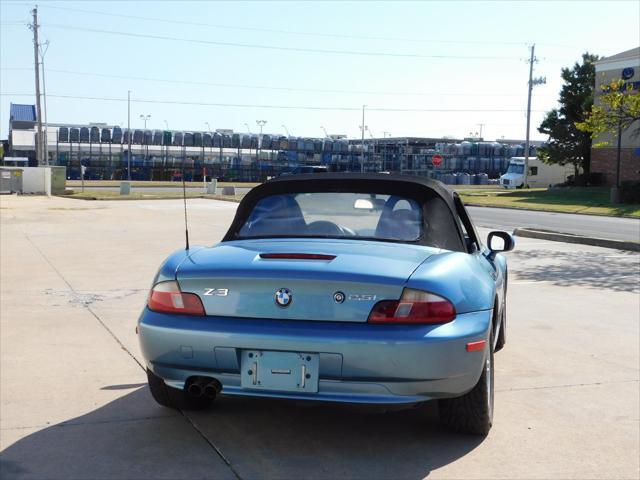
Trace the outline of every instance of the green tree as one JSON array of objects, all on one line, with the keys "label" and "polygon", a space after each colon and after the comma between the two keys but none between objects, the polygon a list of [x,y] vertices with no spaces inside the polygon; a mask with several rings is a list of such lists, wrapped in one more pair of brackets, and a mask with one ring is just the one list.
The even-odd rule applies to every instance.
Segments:
[{"label": "green tree", "polygon": [[590,134],[577,128],[576,123],[584,121],[593,104],[595,80],[595,63],[599,57],[588,53],[582,54],[582,63],[576,62],[572,68],[563,68],[561,74],[564,83],[561,89],[559,99],[559,108],[547,112],[546,117],[538,128],[539,132],[549,136],[547,144],[538,149],[538,156],[547,163],[559,164],[563,165],[570,164],[574,166],[576,176],[580,171],[580,167],[584,173],[589,173],[590,167],[592,139]]},{"label": "green tree", "polygon": [[[633,91],[633,86],[620,79],[615,79],[610,84],[602,87],[603,92],[598,98],[598,102],[592,106],[584,121],[576,123],[576,128],[588,134],[593,139],[602,134],[608,134],[617,139],[616,179],[615,183],[616,191],[620,186],[621,138],[623,133],[637,123],[632,132],[632,137],[640,136],[640,93]],[[610,145],[609,141],[603,140],[593,145],[597,147]],[[617,203],[619,199],[618,193],[612,191],[612,202]]]},{"label": "green tree", "polygon": [[[618,79],[602,87],[603,92],[598,98],[598,103],[592,106],[584,121],[576,123],[576,127],[581,131],[589,134],[593,139],[602,134],[611,134],[615,139],[623,132],[634,126],[632,136],[640,136],[640,93],[633,90],[633,86]],[[605,140],[594,144],[594,147],[609,146],[610,142]],[[637,126],[633,125],[638,122]]]}]

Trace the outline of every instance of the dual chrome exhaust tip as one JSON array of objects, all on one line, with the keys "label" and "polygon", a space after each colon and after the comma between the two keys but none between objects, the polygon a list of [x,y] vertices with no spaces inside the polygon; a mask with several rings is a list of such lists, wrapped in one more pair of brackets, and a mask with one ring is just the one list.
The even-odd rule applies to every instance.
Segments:
[{"label": "dual chrome exhaust tip", "polygon": [[216,398],[217,395],[222,389],[220,382],[214,378],[206,377],[192,377],[187,381],[186,390],[189,396],[196,398],[201,397],[205,397],[212,400]]}]

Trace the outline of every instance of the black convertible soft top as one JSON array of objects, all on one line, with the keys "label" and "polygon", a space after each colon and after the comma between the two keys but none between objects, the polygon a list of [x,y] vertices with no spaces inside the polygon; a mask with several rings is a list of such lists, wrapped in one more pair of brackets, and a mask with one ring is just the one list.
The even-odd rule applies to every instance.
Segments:
[{"label": "black convertible soft top", "polygon": [[[238,233],[249,217],[255,206],[261,199],[273,195],[296,193],[330,192],[373,193],[397,195],[413,199],[423,205],[435,198],[442,200],[448,213],[447,217],[455,226],[455,231],[444,225],[432,225],[432,228],[446,228],[449,237],[456,236],[450,244],[460,247],[442,246],[454,250],[464,250],[464,240],[463,231],[456,210],[455,201],[456,193],[440,182],[426,178],[404,175],[395,175],[375,173],[324,173],[320,174],[305,174],[285,176],[270,180],[252,189],[243,199],[239,205],[233,221],[223,241],[238,240]],[[416,243],[431,244],[426,238]]]}]

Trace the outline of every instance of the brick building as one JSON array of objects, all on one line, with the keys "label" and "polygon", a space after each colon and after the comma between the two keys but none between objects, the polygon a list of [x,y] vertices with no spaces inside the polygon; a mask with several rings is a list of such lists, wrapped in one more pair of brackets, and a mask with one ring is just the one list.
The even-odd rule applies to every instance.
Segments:
[{"label": "brick building", "polygon": [[[640,47],[598,60],[595,65],[596,71],[596,104],[598,100],[598,96],[602,91],[601,87],[608,84],[615,79],[622,79],[633,88],[632,94],[640,95]],[[621,158],[620,177],[621,181],[630,180],[640,180],[640,135],[633,135],[639,126],[637,121],[633,126],[623,133],[621,145]],[[592,149],[591,164],[591,171],[605,173],[608,185],[614,185],[616,178],[617,144],[617,139],[612,136],[601,136],[596,141],[608,141],[609,145]]]}]

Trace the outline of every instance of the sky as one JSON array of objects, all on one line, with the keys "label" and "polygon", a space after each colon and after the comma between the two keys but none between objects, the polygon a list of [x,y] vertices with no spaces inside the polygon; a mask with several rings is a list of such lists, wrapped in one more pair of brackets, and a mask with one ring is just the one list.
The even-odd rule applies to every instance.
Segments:
[{"label": "sky", "polygon": [[[143,128],[141,115],[150,116],[146,128],[207,131],[222,128],[258,133],[257,120],[267,120],[263,132],[301,136],[323,136],[325,132],[359,138],[363,104],[368,137],[396,136],[465,137],[481,132],[485,140],[525,138],[529,47],[535,43],[534,77],[546,77],[546,84],[533,87],[531,139],[546,140],[537,130],[545,112],[555,107],[561,85],[560,69],[573,65],[585,51],[607,57],[640,45],[640,2],[590,1],[486,2],[482,1],[348,2],[290,2],[50,1],[38,2],[41,42],[50,42],[44,57],[48,122],[55,123],[103,122],[127,127],[127,91],[131,91],[131,128]],[[0,0],[0,139],[8,135],[9,103],[35,103],[32,32],[28,28],[34,3]]]}]

